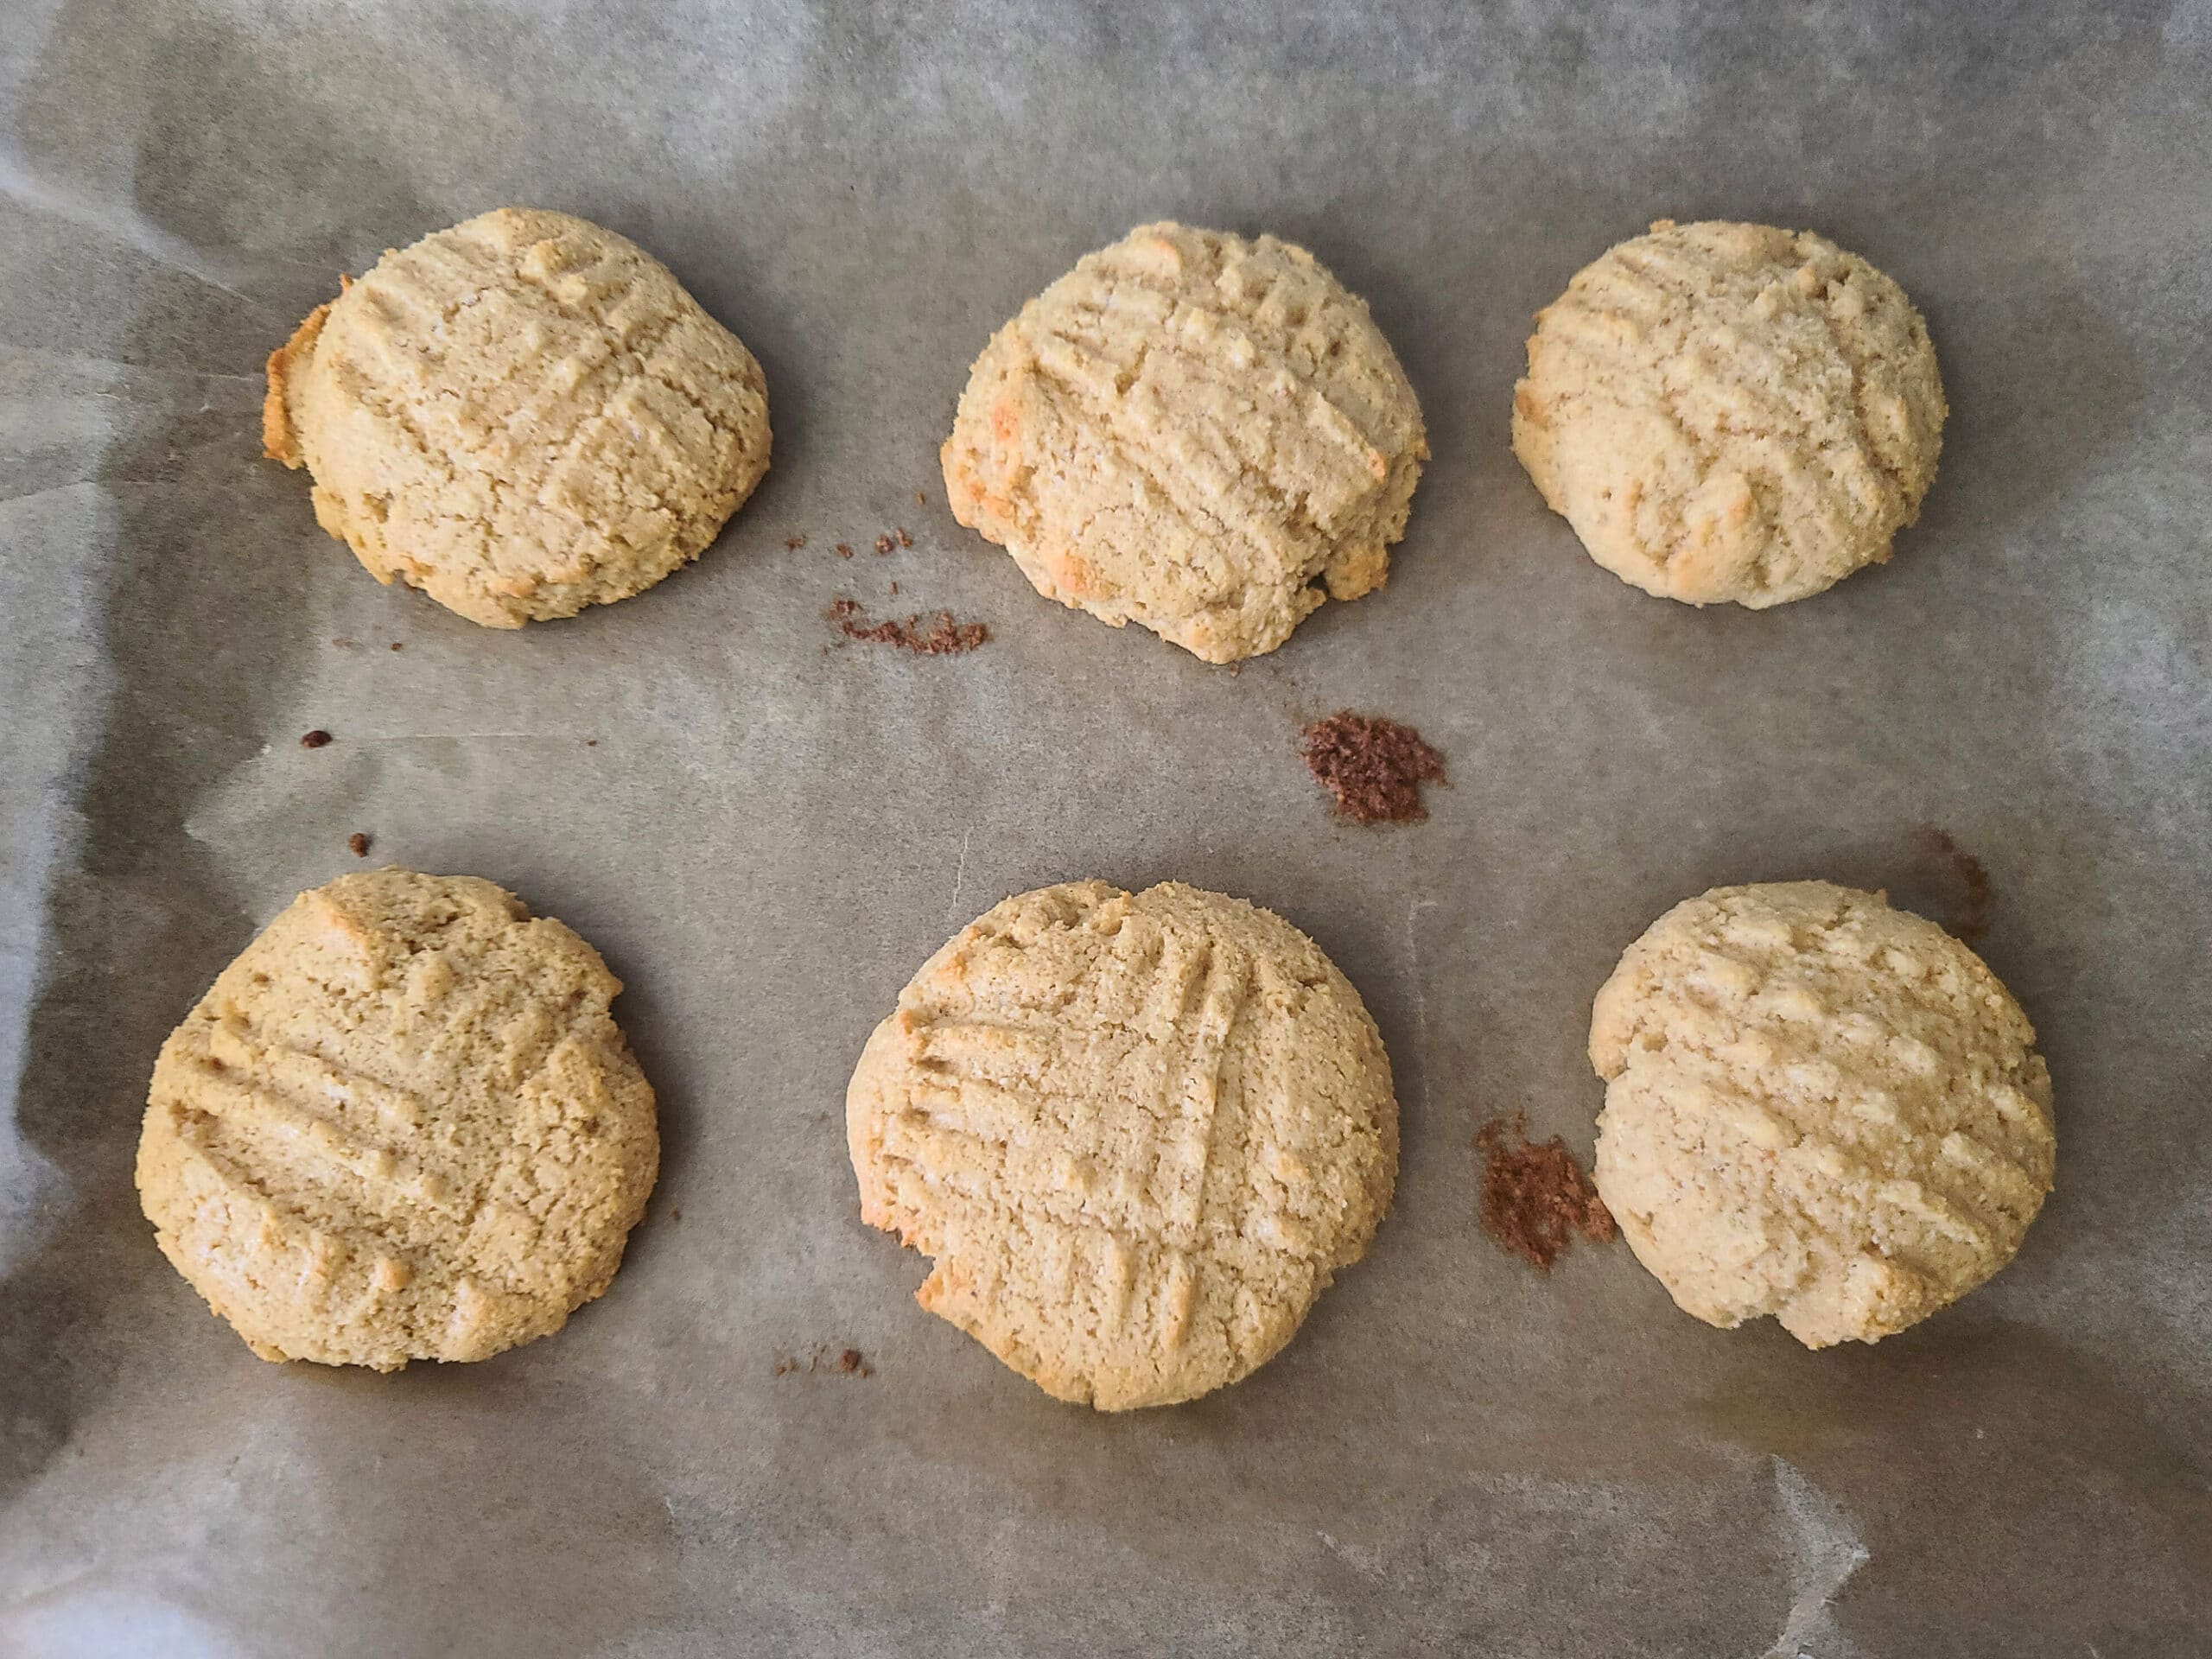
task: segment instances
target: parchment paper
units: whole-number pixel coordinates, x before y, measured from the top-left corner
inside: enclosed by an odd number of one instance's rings
[[[2212,10],[2174,6],[574,6],[13,0],[1,24],[0,504],[0,1069],[14,1122],[0,1189],[0,1651],[30,1656],[1467,1654],[2178,1656],[2212,1651],[2208,897]],[[1283,1357],[1192,1408],[1111,1419],[1055,1404],[909,1300],[925,1263],[860,1225],[841,1138],[842,1088],[865,1033],[931,948],[1007,892],[1091,874],[1133,886],[1172,876],[1249,896],[1308,929],[1365,993],[1398,1068],[1407,1156],[1395,1213]],[[228,958],[296,892],[352,868],[354,830],[382,861],[493,876],[595,941],[629,986],[617,1007],[663,1099],[665,1173],[613,1290],[557,1337],[486,1363],[381,1376],[258,1363],[160,1260],[130,1185],[143,1090],[159,1041]],[[1996,897],[1986,954],[2039,1024],[2060,1101],[2060,1186],[2015,1265],[1958,1307],[1878,1347],[1808,1354],[1771,1324],[1716,1332],[1678,1313],[1623,1248],[1576,1249],[1547,1279],[1489,1243],[1477,1224],[1475,1128],[1513,1109],[1586,1154],[1601,1090],[1582,1056],[1589,1000],[1620,949],[1664,907],[1717,881],[1830,875],[1957,920],[1962,883],[1914,836],[1926,823],[1986,864]],[[1000,321],[1081,253],[1156,215],[1295,238],[1368,297],[1418,385],[1435,450],[1389,585],[1235,674],[1048,605],[946,512],[934,457],[970,359]],[[257,458],[262,358],[385,247],[510,201],[573,209],[653,249],[766,365],[777,442],[768,481],[696,569],[584,619],[498,635],[372,582],[312,524],[305,480]],[[1953,405],[1938,484],[1892,564],[1778,613],[1699,612],[1641,596],[1590,563],[1510,456],[1507,412],[1529,318],[1589,257],[1662,213],[1813,226],[1897,276],[1929,317]],[[1379,832],[1336,824],[1293,750],[1299,715],[1349,706],[1410,721],[1449,756],[1427,823]],[[989,645],[954,660],[836,642],[822,613],[840,594],[886,615],[942,605],[990,625]],[[870,1376],[808,1370],[817,1344],[864,1352]]]

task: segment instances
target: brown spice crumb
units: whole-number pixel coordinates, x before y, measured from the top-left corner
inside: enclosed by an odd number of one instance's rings
[[[912,615],[904,620],[871,621],[857,601],[842,596],[833,601],[824,614],[847,639],[871,643],[887,644],[922,655],[961,654],[976,648],[988,639],[988,626],[979,622],[960,622],[948,611]]]
[[[889,592],[893,596],[896,596],[899,590],[899,583],[894,581],[890,585]]]
[[[902,548],[911,548],[913,544],[912,537],[904,527],[897,527],[894,532],[899,545]]]
[[[1300,734],[1300,751],[1313,776],[1334,796],[1337,812],[1363,824],[1421,821],[1428,816],[1420,791],[1423,782],[1445,782],[1444,758],[1412,728],[1377,716],[1361,715],[1346,709],[1307,725]]]
[[[356,641],[349,638],[338,637],[333,639],[331,642],[334,647],[344,649],[352,649],[356,647]]]
[[[926,505],[928,499],[925,491],[918,489],[915,492],[915,496],[918,505]]]
[[[1985,866],[1978,858],[1964,850],[1948,833],[1929,823],[1916,826],[1916,837],[1923,850],[1942,862],[1963,890],[1959,902],[1953,907],[1949,931],[1962,942],[1974,945],[1986,937],[1993,923],[1995,898],[1993,886]]]
[[[357,831],[349,836],[346,846],[355,857],[365,857],[370,850],[372,844],[371,837],[364,832]]]
[[[849,559],[853,556],[853,550],[849,544],[841,543],[836,545],[836,551],[840,557]]]
[[[394,641],[390,644],[389,650],[394,652],[403,652],[404,648],[404,643],[399,641]]]
[[[334,741],[331,734],[326,730],[316,728],[305,733],[299,741],[302,747],[316,749],[327,745]]]
[[[597,739],[586,740],[586,747],[597,747],[599,742]]]
[[[876,537],[874,544],[875,551],[880,555],[888,555],[893,550],[893,543],[890,536],[887,534],[881,534]]]
[[[671,1223],[680,1222],[682,1218],[682,1211],[679,1206],[671,1206],[669,1217]]]
[[[1478,1131],[1475,1141],[1485,1160],[1480,1192],[1480,1216],[1484,1229],[1497,1243],[1547,1272],[1578,1233],[1592,1242],[1609,1242],[1617,1236],[1617,1224],[1590,1179],[1559,1136],[1538,1144],[1527,1140],[1524,1115],[1516,1112],[1510,1119],[1495,1118]]]
[[[786,537],[785,544],[787,550],[797,550],[804,547],[806,543],[806,537],[802,534]]]
[[[816,1375],[825,1371],[865,1378],[874,1375],[860,1350],[849,1348],[832,1351],[827,1345],[817,1344],[804,1353],[779,1352],[775,1357],[772,1374],[779,1376],[797,1374]]]

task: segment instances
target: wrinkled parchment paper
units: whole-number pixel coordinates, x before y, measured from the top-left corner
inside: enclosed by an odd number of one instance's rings
[[[0,27],[0,1082],[12,1125],[0,1171],[0,1652],[33,1656],[1477,1654],[1490,1656],[2190,1656],[2212,1651],[2212,1108],[2207,1001],[2212,362],[2212,9],[2173,6],[550,6],[15,0]],[[1056,1405],[909,1300],[925,1263],[859,1224],[841,1139],[842,1088],[865,1033],[931,948],[1007,892],[1091,874],[1133,886],[1171,876],[1251,896],[1310,930],[1366,994],[1398,1068],[1407,1158],[1394,1216],[1279,1361],[1192,1408],[1109,1419]],[[614,1289],[557,1338],[483,1364],[379,1376],[258,1363],[159,1259],[130,1181],[143,1090],[159,1041],[220,967],[296,892],[352,868],[355,830],[383,861],[493,876],[595,941],[629,986],[617,1007],[664,1100],[665,1173]],[[1956,1309],[1876,1348],[1808,1354],[1772,1325],[1715,1332],[1678,1313],[1623,1248],[1580,1248],[1542,1278],[1481,1235],[1473,1133],[1504,1110],[1587,1153],[1601,1091],[1582,1056],[1589,999],[1621,947],[1669,903],[1721,880],[1831,875],[1955,920],[1968,895],[1921,824],[1983,861],[1995,893],[1986,953],[2040,1026],[2060,1101],[2060,1187],[2014,1266]],[[1389,586],[1234,674],[1046,604],[945,512],[934,456],[969,360],[997,324],[1081,253],[1154,215],[1294,237],[1369,297],[1423,398],[1435,452]],[[305,480],[257,458],[261,359],[348,269],[472,213],[513,201],[578,211],[653,249],[766,365],[777,442],[768,481],[702,563],[645,596],[571,621],[495,635],[372,581],[312,524]],[[1507,410],[1529,316],[1585,261],[1662,213],[1813,226],[1897,276],[1929,317],[1954,407],[1937,486],[1892,564],[1779,613],[1698,612],[1637,595],[1584,558],[1508,454]],[[1427,824],[1366,831],[1333,823],[1293,750],[1299,718],[1347,705],[1414,722],[1450,759]],[[883,616],[944,605],[993,629],[987,647],[950,660],[836,641],[822,613],[841,594]],[[868,1375],[809,1368],[817,1350],[861,1350]]]

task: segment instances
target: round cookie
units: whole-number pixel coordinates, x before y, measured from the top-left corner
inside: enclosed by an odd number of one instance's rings
[[[1925,322],[1891,279],[1819,236],[1750,224],[1661,221],[1578,272],[1561,297],[1538,314],[1513,412],[1513,448],[1549,506],[1567,518],[1592,558],[1625,581],[1654,594],[1698,605],[1726,601],[1758,609],[1816,594],[1863,566],[1888,560],[1895,531],[1913,523],[1935,475],[1947,404]]]
[[[937,1259],[917,1298],[1057,1398],[1109,1411],[1189,1400],[1243,1377],[1285,1345],[1336,1270],[1360,1258],[1391,1198],[1397,1160],[1397,1116],[1389,1059],[1357,992],[1312,942],[1280,918],[1239,900],[1169,883],[1135,895],[1089,880],[1046,887],[1005,900],[963,930],[925,963],[867,1044],[848,1090],[848,1139],[865,1220]]]
[[[1134,620],[1210,662],[1226,663],[1272,651],[1327,596],[1354,600],[1382,585],[1427,448],[1414,391],[1366,308],[1305,250],[1266,235],[1255,241],[1163,221],[1086,257],[996,334],[975,364],[941,455],[950,506],[960,522],[1007,548],[1039,593],[1120,627]]]
[[[296,899],[232,963],[162,1047],[153,1076],[136,1173],[143,1205],[169,1261],[261,1357],[396,1370],[416,1359],[479,1360],[560,1329],[572,1311],[606,1290],[655,1179],[658,1146],[652,1093],[608,1011],[620,985],[587,942],[486,880],[389,869],[341,878]]]
[[[1770,1313],[1807,1347],[1877,1339],[1906,1328],[1983,1282],[2012,1257],[2053,1183],[2055,1146],[2049,1076],[2024,1014],[1978,956],[1929,921],[1890,908],[1883,896],[1815,881],[1718,888],[1674,907],[1630,946],[1595,1000],[1589,1055],[1608,1087],[1595,1153],[1598,1189],[1637,1255],[1687,1313],[1725,1328]]]
[[[311,470],[315,516],[382,583],[401,579],[468,620],[495,628],[562,617],[649,588],[702,551],[766,471],[771,445],[764,376],[753,357],[650,256],[623,237],[563,213],[501,208],[394,251],[311,315],[269,361],[264,443],[269,457]]]

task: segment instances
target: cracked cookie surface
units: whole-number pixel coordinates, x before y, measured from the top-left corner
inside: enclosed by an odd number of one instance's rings
[[[1599,1191],[1638,1257],[1688,1313],[1723,1328],[1770,1313],[1809,1348],[1880,1338],[1906,1328],[1980,1284],[2012,1259],[2052,1185],[2056,1148],[2049,1075],[2020,1007],[1977,955],[1929,921],[1889,907],[1882,896],[1814,881],[1719,888],[1674,907],[1630,946],[1594,1001],[1589,1056],[1607,1086],[1594,1166]]]
[[[1007,899],[957,934],[923,966],[868,1040],[849,1087],[846,1127],[864,1218],[936,1260],[917,1298],[1057,1398],[1110,1410],[1183,1402],[1240,1379],[1281,1351],[1337,1270],[1360,1258],[1391,1198],[1397,1160],[1397,1110],[1383,1044],[1354,988],[1312,942],[1281,918],[1239,900],[1169,883],[1135,895],[1090,880],[1047,887]]]
[[[941,456],[950,502],[958,521],[1006,548],[1038,592],[1119,626],[1133,620],[1211,662],[1228,662],[1274,650],[1324,599],[1354,600],[1382,585],[1427,448],[1418,399],[1366,307],[1305,250],[1266,235],[1255,240],[1162,221],[1086,257],[999,331],[976,361]]]
[[[563,616],[643,591],[701,554],[766,473],[771,451],[765,379],[754,358],[652,257],[620,235],[563,213],[500,208],[393,252],[309,318],[270,359],[264,447],[270,458],[311,471],[316,519],[384,583],[400,579],[474,622],[499,628]]]
[[[653,1096],[608,1009],[620,986],[593,948],[557,920],[538,918],[491,881],[392,869],[343,877],[296,899],[233,962],[162,1047],[153,1076],[136,1172],[143,1206],[169,1261],[260,1357],[395,1370],[416,1359],[477,1360],[550,1332],[608,1286],[655,1179],[658,1150]]]
[[[1913,523],[1935,476],[1947,405],[1926,324],[1893,280],[1821,237],[1752,224],[1659,221],[1648,234],[1617,245],[1575,276],[1560,298],[1538,314],[1512,416],[1513,448],[1550,507],[1568,519],[1592,559],[1635,587],[1695,605],[1728,601],[1757,609],[1811,596],[1868,564],[1887,561],[1897,531]]]

